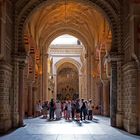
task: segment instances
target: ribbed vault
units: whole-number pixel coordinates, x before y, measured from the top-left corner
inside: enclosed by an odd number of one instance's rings
[[[104,40],[107,39],[111,32],[111,30],[107,21],[103,15],[98,11],[96,7],[92,5],[88,2],[81,2],[77,0],[76,1],[72,0],[55,0],[55,2],[52,1],[52,4],[49,0],[45,5],[41,7],[32,14],[26,23],[26,28],[25,33],[32,37],[35,43],[37,48],[48,47],[49,43],[56,37],[61,34],[66,33],[73,35],[78,38],[84,43],[85,47],[90,47],[91,50],[94,50],[96,46]]]

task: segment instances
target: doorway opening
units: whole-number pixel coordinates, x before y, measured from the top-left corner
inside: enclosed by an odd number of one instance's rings
[[[43,6],[32,14],[26,24],[24,33],[25,37],[25,41],[29,40],[25,45],[26,50],[29,56],[29,64],[27,67],[27,81],[31,81],[36,90],[35,97],[34,101],[39,100],[42,102],[45,100],[49,100],[52,98],[56,99],[60,98],[64,99],[69,98],[76,98],[69,95],[67,92],[76,92],[71,94],[74,94],[81,99],[89,100],[90,99],[93,101],[95,114],[99,114],[107,116],[110,116],[110,106],[109,101],[110,93],[109,89],[110,83],[110,73],[111,69],[110,64],[107,60],[109,53],[111,49],[112,41],[112,31],[109,22],[99,9],[92,4],[80,2],[75,1],[75,2],[68,1],[63,3],[59,2],[50,4]],[[79,86],[76,90],[68,85],[59,89],[61,81],[60,74],[61,73],[73,71],[73,69],[65,67],[61,69],[65,64],[69,64],[74,65],[77,69],[78,81]],[[71,36],[76,38],[75,40],[71,40],[68,45],[67,39]],[[63,37],[64,41],[58,43],[58,40],[62,40]],[[62,92],[68,96],[63,97]],[[67,73],[66,76],[68,78],[70,74]],[[26,96],[26,99],[32,97],[30,96]],[[114,101],[117,102],[117,97]],[[85,10],[85,13],[81,12]],[[93,22],[92,19],[96,19]],[[27,85],[27,89],[30,87]],[[27,101],[25,99],[25,104]],[[34,104],[33,101],[32,108]]]
[[[53,82],[55,83],[54,85],[54,89],[55,93],[50,98],[58,99],[62,101],[63,100],[74,99],[78,99],[78,98],[83,96],[82,89],[81,89],[83,86],[83,90],[85,88],[83,84],[82,86],[84,76],[84,72],[86,72],[86,68],[82,72],[81,70],[84,65],[86,65],[86,60],[85,58],[86,50],[83,44],[80,40],[73,36],[67,34],[63,34],[65,35],[62,35],[53,40],[49,47],[48,52],[48,73],[50,77],[52,77]],[[51,88],[52,87],[48,87],[49,91]],[[82,58],[85,61],[81,61]],[[51,80],[49,80],[49,83],[51,82]],[[48,85],[52,85],[50,84],[48,84]]]

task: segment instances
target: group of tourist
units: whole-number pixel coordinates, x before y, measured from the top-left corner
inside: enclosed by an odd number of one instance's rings
[[[61,102],[58,100],[55,102],[52,98],[50,102],[46,101],[45,101],[42,105],[40,101],[36,103],[36,108],[35,106],[36,112],[36,116],[38,116],[43,115],[43,119],[44,118],[51,120],[58,120],[62,118],[63,117],[67,120],[75,120],[80,121],[88,119],[88,120],[92,120],[93,114],[93,105],[91,100],[86,100],[82,99],[63,101]]]

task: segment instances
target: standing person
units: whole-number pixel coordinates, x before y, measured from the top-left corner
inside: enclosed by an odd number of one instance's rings
[[[72,102],[68,101],[67,108],[67,119],[70,120],[71,114],[71,103]]]
[[[93,110],[92,112],[93,109],[92,100],[89,100],[88,105],[88,120],[92,120],[93,114]]]
[[[73,99],[71,104],[72,112],[71,110],[72,116],[73,121],[75,117],[76,105],[74,100]]]
[[[50,108],[49,112],[50,111],[49,115],[49,119],[52,120],[54,120],[54,114],[55,108],[55,104],[53,99],[52,98],[49,104],[49,110]]]
[[[43,118],[47,119],[48,112],[49,108],[48,101],[45,101],[43,105],[42,106],[43,110],[42,108],[43,112]]]
[[[62,119],[61,118],[61,105],[60,101],[57,101],[55,106],[56,106],[55,112],[56,116],[56,120]]]
[[[82,122],[83,113],[84,109],[83,111],[84,108],[82,107],[84,102],[84,99],[81,99],[80,104],[80,117]]]
[[[80,102],[79,104],[80,100],[78,98],[76,101],[76,120],[79,121],[80,121]]]
[[[88,101],[85,101],[86,109],[86,116],[88,116]]]
[[[65,101],[63,105],[64,114],[64,118],[67,119],[67,101]]]
[[[83,102],[82,101],[81,114],[83,114],[84,117],[84,120],[86,119],[86,102],[83,100]],[[81,121],[82,121],[82,117],[81,117]],[[82,116],[82,115],[81,115]]]

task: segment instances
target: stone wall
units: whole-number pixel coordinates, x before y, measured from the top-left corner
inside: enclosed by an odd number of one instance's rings
[[[13,8],[13,3],[9,0],[3,0],[1,1],[0,2],[0,132],[4,132],[8,130],[8,129],[12,127],[11,113],[11,109],[12,97],[13,89],[11,84],[12,82],[12,76],[11,55],[13,47]]]
[[[136,135],[137,131],[137,103],[136,105],[137,101],[137,70],[135,64],[135,62],[131,61],[133,62],[129,62],[123,66],[123,117],[124,115],[123,121],[123,125],[126,130],[131,133],[135,133]]]
[[[12,91],[11,90],[11,81],[12,71],[11,66],[4,64],[1,62],[0,65],[0,132],[4,132],[8,130],[10,128],[11,128],[12,123],[11,120],[11,114],[10,110],[11,112],[10,103],[10,95]]]

